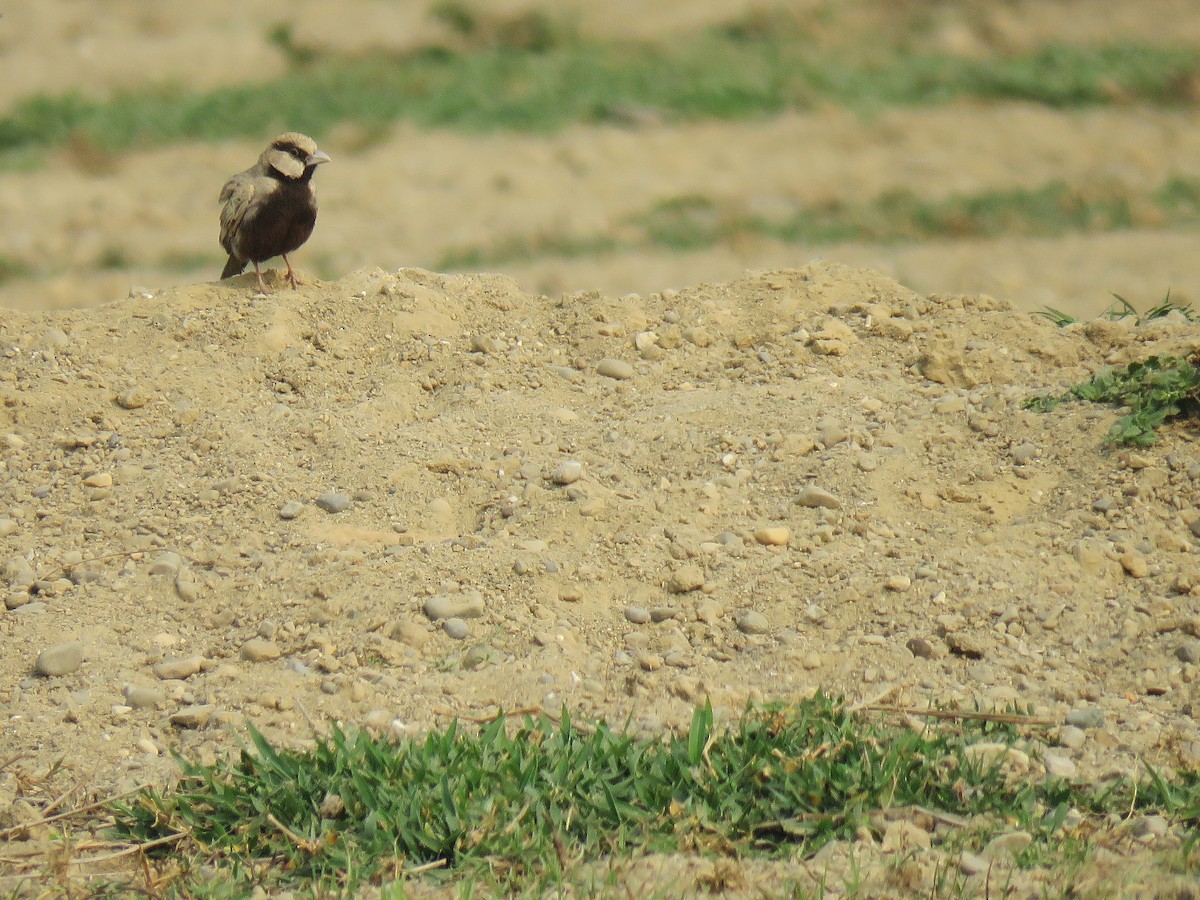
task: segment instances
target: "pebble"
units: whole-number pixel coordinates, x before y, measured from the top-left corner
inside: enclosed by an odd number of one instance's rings
[[[83,484],[88,487],[103,488],[111,487],[113,484],[113,475],[109,472],[98,472],[83,479]]]
[[[268,661],[278,659],[282,654],[280,647],[272,641],[264,638],[254,638],[242,645],[239,656],[243,661],[255,662]]]
[[[1011,454],[1014,463],[1018,465],[1025,465],[1034,459],[1037,455],[1037,449],[1032,443],[1024,442],[1014,447]]]
[[[963,749],[963,757],[987,767],[998,765],[1006,777],[1017,777],[1025,775],[1030,769],[1030,760],[1029,755],[1018,749],[998,742],[978,742]]]
[[[141,386],[135,385],[124,390],[115,398],[118,405],[122,408],[128,410],[138,409],[144,407],[148,403],[149,398],[145,390]]]
[[[191,655],[183,657],[168,657],[151,668],[155,676],[162,680],[183,680],[201,671],[205,660],[201,655]]]
[[[1158,815],[1141,816],[1133,820],[1130,825],[1130,831],[1135,837],[1143,839],[1153,839],[1166,836],[1169,829],[1169,823],[1165,817]]]
[[[195,601],[198,597],[199,587],[194,577],[187,569],[180,571],[175,580],[174,585],[177,596],[182,600],[190,603]]]
[[[632,378],[635,373],[633,366],[629,363],[622,360],[610,358],[605,358],[598,363],[596,370],[598,374],[616,380],[626,380]]]
[[[45,676],[55,676],[69,674],[75,671],[80,667],[83,657],[83,648],[81,642],[77,640],[71,640],[44,648],[37,656],[34,667],[37,674]]]
[[[451,617],[444,620],[442,628],[448,636],[456,640],[462,640],[466,638],[469,632],[469,627],[466,621],[457,617]]]
[[[408,620],[397,623],[392,629],[391,634],[392,639],[412,648],[419,648],[429,641],[431,636],[428,630],[416,622]]]
[[[305,508],[305,504],[299,501],[292,500],[286,502],[280,507],[279,516],[282,520],[293,520],[299,517],[303,512]]]
[[[1105,714],[1103,710],[1097,707],[1082,707],[1070,710],[1065,717],[1066,724],[1082,729],[1094,729],[1102,727],[1105,722]]]
[[[344,511],[349,508],[351,501],[350,497],[344,493],[333,491],[328,491],[318,496],[314,502],[317,507],[328,513],[339,513]]]
[[[177,575],[183,563],[182,555],[173,551],[164,551],[157,555],[151,564],[149,570],[151,575],[167,575],[173,577]]]
[[[664,658],[659,654],[643,651],[637,655],[637,662],[640,668],[646,671],[656,671],[662,668],[664,664]]]
[[[910,576],[898,575],[893,575],[888,577],[884,584],[885,589],[894,592],[904,592],[909,590],[912,582]]]
[[[716,600],[710,597],[705,597],[697,603],[695,613],[697,621],[710,625],[716,624],[724,612],[723,606]]]
[[[142,738],[135,742],[135,745],[140,751],[148,756],[156,757],[160,755],[160,751],[158,747],[153,741],[148,738]]]
[[[8,517],[0,517],[0,538],[9,536],[15,533],[19,527],[18,523],[14,520]]]
[[[1069,778],[1075,774],[1077,768],[1074,762],[1068,757],[1056,754],[1046,753],[1043,757],[1043,763],[1046,773],[1051,776],[1059,778]]]
[[[704,572],[698,565],[689,564],[681,567],[671,575],[667,583],[667,590],[672,593],[686,593],[698,590],[704,586]]]
[[[494,661],[496,655],[494,649],[489,645],[485,643],[473,645],[462,657],[462,668],[468,671],[475,671]]]
[[[427,617],[432,620],[444,620],[454,618],[464,619],[481,617],[486,611],[483,595],[479,592],[472,590],[453,595],[437,595],[429,597],[424,604],[424,611]]]
[[[1083,729],[1069,725],[1065,725],[1060,729],[1057,740],[1057,744],[1062,747],[1069,749],[1078,749],[1083,746],[1086,740],[1086,734]]]
[[[203,728],[211,718],[216,708],[213,704],[195,704],[183,708],[169,716],[169,722],[176,727],[192,729]]]
[[[935,642],[925,638],[919,637],[908,640],[906,646],[915,657],[925,659],[940,659],[946,655],[946,651],[944,645],[939,642]]]
[[[986,649],[985,643],[969,632],[951,632],[946,635],[945,640],[947,645],[952,653],[971,659],[980,659],[984,657]]]
[[[1128,575],[1134,578],[1146,578],[1149,574],[1149,567],[1147,561],[1140,555],[1133,553],[1127,553],[1120,556],[1119,561],[1122,567]]]
[[[799,505],[809,508],[816,508],[839,509],[842,505],[841,501],[830,492],[818,487],[810,485],[801,489],[797,495],[796,501]]]
[[[764,614],[754,610],[748,610],[736,615],[735,624],[739,631],[746,634],[759,635],[769,633],[770,625]]]
[[[152,687],[129,684],[123,690],[123,696],[127,704],[135,709],[155,708],[162,700],[161,692]]]
[[[990,861],[977,854],[964,851],[960,857],[959,866],[961,870],[965,875],[970,876],[979,875],[987,871],[991,865]]]
[[[1182,662],[1186,664],[1196,664],[1200,663],[1200,641],[1193,640],[1185,642],[1176,648],[1175,655]]]
[[[651,618],[650,611],[642,606],[630,605],[625,608],[624,613],[625,618],[630,622],[634,624],[645,624],[649,622]]]
[[[551,475],[551,480],[554,484],[563,485],[569,485],[579,480],[582,475],[583,469],[582,463],[575,460],[565,460],[560,462]]]
[[[754,533],[755,540],[760,544],[768,546],[786,546],[790,538],[790,532],[788,528],[781,526],[772,526],[757,529]]]
[[[676,607],[662,606],[655,606],[650,611],[651,620],[655,623],[660,623],[674,619],[679,617],[681,613],[680,609]]]

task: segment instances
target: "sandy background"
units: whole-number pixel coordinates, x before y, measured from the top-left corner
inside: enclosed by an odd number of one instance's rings
[[[1193,109],[1151,110],[1134,106],[1061,112],[1028,105],[961,105],[892,111],[865,119],[836,109],[738,123],[642,124],[635,128],[577,127],[552,136],[427,132],[402,123],[366,149],[356,128],[341,129],[321,140],[336,162],[320,173],[321,218],[315,239],[296,258],[300,265],[328,279],[364,266],[432,266],[452,251],[547,235],[591,236],[614,232],[627,217],[672,197],[700,193],[738,210],[772,212],[791,204],[869,201],[890,188],[908,188],[932,200],[953,193],[1038,185],[1059,177],[1073,184],[1156,186],[1173,175],[1200,176],[1200,118]],[[262,138],[219,145],[186,145],[98,160],[83,147],[56,151],[32,173],[6,173],[0,181],[0,255],[31,267],[33,276],[0,284],[0,304],[21,309],[91,305],[127,295],[130,286],[157,288],[209,280],[221,269],[215,195],[226,177],[252,163],[269,135],[305,123],[271,123]],[[594,288],[612,293],[647,292],[820,258],[873,268],[921,291],[985,292],[1033,309],[1045,304],[1088,316],[1102,310],[1117,292],[1144,308],[1166,293],[1188,303],[1200,278],[1194,228],[1181,234],[1157,230],[1151,213],[1129,234],[987,241],[949,240],[918,244],[785,245],[746,237],[695,253],[632,251],[578,259],[538,258],[497,268],[537,293]],[[106,3],[101,17],[88,4],[53,2],[8,4],[0,28],[0,107],[39,91],[104,96],[122,88],[172,82],[205,87],[283,76],[287,61],[267,37],[282,22],[292,28],[297,42],[348,50],[453,40],[422,4],[405,2],[172,4]],[[1028,3],[884,3],[849,0],[830,11],[817,2],[787,6],[810,26],[813,48],[859,52],[882,34],[903,33],[919,48],[971,56],[1027,50],[1048,41],[1080,43],[1122,40],[1162,43],[1200,38],[1200,14],[1191,3],[1155,0],[1132,7],[1104,2]],[[756,5],[738,2],[671,2],[653,5],[564,3],[554,9],[586,34],[669,37],[746,13]],[[498,15],[524,8],[514,1],[481,7]]]
[[[1199,766],[1200,478],[1193,425],[1170,428],[1154,449],[1112,452],[1102,444],[1113,410],[1073,404],[1044,415],[1021,408],[1031,393],[1062,390],[1105,365],[1200,348],[1195,326],[1176,315],[1148,324],[1097,322],[1060,329],[1026,311],[1041,303],[1094,314],[1118,291],[1136,302],[1188,298],[1200,274],[1196,233],[1152,230],[1053,240],[813,247],[754,242],[692,254],[624,254],[581,260],[534,260],[499,275],[433,273],[420,267],[457,246],[556,231],[590,233],[666,197],[699,190],[747,205],[870,197],[898,185],[932,196],[1079,175],[1155,186],[1172,173],[1200,175],[1200,125],[1195,112],[1113,108],[1057,113],[1029,106],[959,107],[884,113],[868,122],[835,109],[750,123],[578,128],[550,137],[423,132],[404,124],[365,150],[350,132],[329,135],[318,230],[294,261],[326,280],[261,298],[247,276],[217,284],[216,193],[225,177],[253,161],[262,141],[185,145],[95,161],[69,149],[0,179],[0,253],[32,263],[38,274],[0,287],[0,544],[7,591],[0,615],[1,890],[61,886],[105,867],[65,864],[40,813],[71,783],[73,804],[172,776],[171,750],[208,760],[233,749],[235,728],[250,720],[284,746],[303,746],[331,720],[398,735],[525,704],[624,721],[647,735],[686,725],[693,705],[710,697],[724,719],[751,701],[838,692],[860,703],[1025,707],[1062,724],[1028,741],[1030,779],[1052,770],[1090,783],[1155,764]],[[162,6],[11,4],[0,21],[0,102],[41,89],[104,92],[151,77],[210,84],[282,71],[263,35],[280,19],[341,46],[420,39],[432,27],[420,6],[382,2]],[[1026,47],[1046,38],[1167,40],[1198,33],[1194,3],[854,4],[820,40],[850,46],[897,14],[930,16],[929,38],[967,53]],[[738,896],[772,896],[862,876],[867,896],[931,896],[947,870],[971,897],[993,884],[963,868],[942,827],[919,819],[932,848],[904,862],[874,836],[836,845],[819,859],[739,862]],[[1003,871],[1022,894],[1072,889],[1080,896],[1157,896],[1186,886],[1165,860],[1183,833],[1082,820],[1096,850],[1081,871]],[[738,3],[578,4],[586,30],[657,35],[729,17]],[[618,865],[618,891],[701,890],[708,860],[652,857]],[[34,674],[44,651],[66,664],[57,676]],[[102,272],[98,261],[119,250],[129,268]]]

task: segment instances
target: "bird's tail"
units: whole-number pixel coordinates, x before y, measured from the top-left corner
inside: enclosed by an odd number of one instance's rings
[[[225,279],[240,274],[246,266],[246,262],[240,262],[231,254],[223,269],[220,278]]]

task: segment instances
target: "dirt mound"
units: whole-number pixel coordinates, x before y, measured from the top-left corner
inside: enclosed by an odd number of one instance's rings
[[[1106,364],[1197,347],[1196,326],[1170,317],[1142,327],[1104,321],[1061,329],[988,297],[922,296],[871,272],[819,264],[646,296],[528,296],[509,278],[363,270],[340,281],[251,297],[252,276],[52,315],[0,312],[3,479],[0,524],[9,590],[0,617],[0,706],[7,720],[0,753],[47,765],[63,756],[99,791],[169,777],[168,750],[207,757],[234,746],[231,726],[248,719],[280,743],[305,742],[330,719],[383,731],[422,730],[453,716],[521,706],[566,707],[654,731],[683,724],[706,695],[727,716],[757,698],[788,700],[818,689],[903,704],[1031,705],[1041,714],[1093,724],[1066,754],[1083,777],[1134,767],[1136,758],[1200,761],[1195,671],[1200,593],[1194,429],[1172,427],[1154,450],[1111,452],[1102,442],[1115,411],[1078,403],[1042,415],[1021,408],[1032,393],[1062,390]]]

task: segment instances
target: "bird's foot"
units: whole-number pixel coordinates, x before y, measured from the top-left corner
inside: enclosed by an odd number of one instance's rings
[[[304,283],[299,277],[292,267],[290,263],[287,259],[286,255],[283,255],[283,259],[287,267],[286,278],[293,289],[297,289],[299,285]]]

